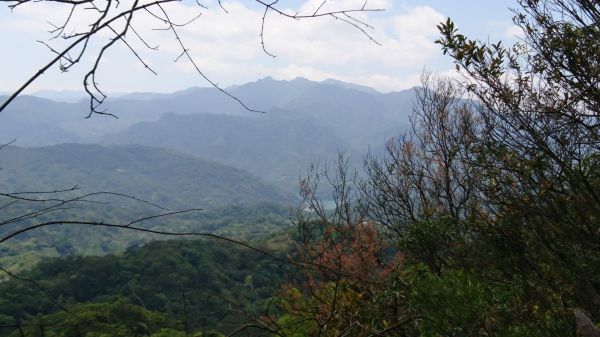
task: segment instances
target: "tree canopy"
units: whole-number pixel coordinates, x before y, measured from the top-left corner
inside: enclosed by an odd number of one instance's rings
[[[299,218],[300,233],[309,234],[303,250],[305,257],[316,263],[326,257],[331,264],[316,271],[308,269],[305,281],[297,283],[281,302],[287,313],[281,320],[283,332],[300,331],[297,335],[346,336],[598,336],[599,330],[594,324],[600,321],[600,247],[598,146],[600,37],[600,9],[596,2],[582,1],[520,1],[513,20],[524,32],[523,40],[510,48],[500,42],[491,44],[463,36],[450,19],[438,26],[441,36],[437,43],[454,61],[463,78],[458,82],[430,75],[423,76],[423,87],[418,90],[411,130],[389,141],[384,156],[370,155],[365,159],[365,177],[352,179],[342,161],[337,170],[316,171],[302,184],[306,205],[312,212]],[[320,179],[331,183],[335,192],[336,209],[327,211],[315,192]],[[356,273],[365,265],[377,281],[368,278],[355,281]],[[353,254],[352,247],[363,245],[367,237],[370,249],[361,249],[362,254]],[[374,232],[365,236],[365,224]]]

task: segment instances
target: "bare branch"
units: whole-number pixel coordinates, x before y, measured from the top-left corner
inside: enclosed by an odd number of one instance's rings
[[[53,66],[57,65],[62,72],[66,72],[82,61],[84,55],[91,53],[88,49],[92,42],[99,39],[98,33],[104,30],[110,30],[115,36],[106,42],[102,42],[99,50],[93,57],[94,61],[83,79],[83,87],[89,97],[89,111],[87,118],[93,115],[105,115],[118,117],[101,108],[107,97],[101,88],[96,76],[99,70],[101,61],[106,52],[119,42],[126,47],[142,65],[146,69],[156,75],[157,73],[126,38],[127,33],[131,30],[147,49],[158,51],[158,45],[154,46],[148,43],[142,36],[142,32],[134,26],[133,19],[140,12],[149,13],[166,27],[154,29],[171,31],[178,42],[181,52],[176,61],[184,58],[190,62],[200,77],[213,87],[240,104],[244,109],[254,112],[262,112],[251,108],[219,86],[215,81],[206,76],[195,61],[190,49],[185,47],[180,32],[176,29],[192,24],[202,17],[202,12],[195,14],[192,18],[180,23],[174,21],[168,11],[161,5],[180,0],[157,0],[146,3],[133,0],[128,8],[120,10],[121,1],[114,0],[0,0],[0,3],[7,3],[11,11],[20,5],[42,2],[70,5],[64,21],[60,24],[49,22],[52,28],[49,32],[51,36],[48,41],[38,41],[56,55],[49,62],[35,73],[0,105],[0,111],[4,110],[15,98]],[[328,17],[341,21],[352,26],[375,43],[380,44],[364,29],[373,27],[352,15],[363,12],[378,12],[384,9],[367,9],[367,1],[359,8],[328,11],[323,10],[328,0],[323,1],[314,12],[306,14],[290,12],[278,6],[279,0],[268,2],[261,0],[253,1],[263,7],[264,11],[261,20],[260,39],[262,48],[266,55],[276,57],[266,46],[265,37],[266,16],[272,11],[293,20]],[[91,11],[96,15],[86,30],[67,33],[78,10]],[[66,47],[58,48],[49,43],[59,37],[70,42]],[[200,10],[204,10],[208,7],[198,0],[194,1]],[[218,4],[225,13],[229,13],[220,0]],[[121,20],[125,20],[121,27],[115,24]],[[159,11],[162,15],[157,15],[153,10]]]

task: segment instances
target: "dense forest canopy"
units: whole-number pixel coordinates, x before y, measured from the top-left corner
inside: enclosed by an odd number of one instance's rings
[[[0,283],[0,334],[7,336],[208,336],[221,334],[259,336],[557,336],[599,337],[600,333],[600,119],[600,3],[581,0],[519,0],[513,21],[523,32],[522,40],[511,47],[465,37],[450,18],[439,24],[438,46],[455,62],[461,81],[425,73],[417,90],[409,129],[387,141],[383,152],[375,150],[365,156],[361,170],[356,173],[353,161],[341,153],[333,165],[312,165],[300,183],[301,206],[292,213],[293,228],[287,227],[277,206],[264,206],[260,211],[272,215],[252,222],[267,228],[261,235],[244,235],[251,242],[200,240],[156,242],[100,257],[64,256],[46,260],[17,274],[4,270],[11,277]],[[269,201],[286,198],[287,194],[267,185],[257,184],[245,186]],[[161,152],[162,156],[173,156],[191,165],[215,166],[183,155]],[[224,182],[247,177],[246,173],[217,167],[220,173],[230,172]],[[224,216],[237,211],[241,217],[250,216],[244,207],[226,209]],[[190,193],[171,202],[185,202],[194,196]],[[22,194],[6,194],[6,198],[21,198]]]
[[[281,300],[286,313],[280,320],[294,328],[280,328],[289,335],[364,336],[382,335],[459,336],[595,336],[600,332],[592,323],[600,321],[600,233],[598,219],[598,136],[599,6],[593,1],[520,1],[513,20],[524,31],[523,41],[508,49],[500,43],[484,43],[464,37],[450,19],[438,26],[441,36],[437,42],[452,59],[463,76],[463,84],[428,74],[423,76],[423,88],[418,91],[411,130],[387,143],[385,156],[368,156],[365,160],[366,177],[354,180],[342,158],[336,170],[317,171],[302,182],[302,196],[313,212],[300,218],[303,259],[328,266],[317,271],[307,270],[305,281],[297,284]],[[336,192],[336,208],[332,213],[324,210],[316,192],[319,180],[331,182]]]

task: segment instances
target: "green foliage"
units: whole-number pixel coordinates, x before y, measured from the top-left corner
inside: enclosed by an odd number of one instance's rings
[[[433,270],[438,272],[449,265],[463,259],[466,252],[461,251],[461,248],[467,247],[464,229],[461,224],[451,217],[442,217],[421,221],[411,224],[398,242],[400,250],[404,253],[406,258],[413,263],[424,263]]]
[[[188,327],[193,330],[201,328],[223,331],[232,330],[249,318],[239,313],[236,308],[260,312],[264,301],[272,295],[284,278],[287,268],[260,254],[234,245],[204,240],[153,242],[141,247],[131,248],[121,255],[109,255],[102,257],[85,257],[75,256],[46,260],[24,275],[37,281],[49,294],[70,311],[85,308],[91,315],[96,307],[108,309],[103,315],[113,315],[119,305],[105,306],[111,303],[134,303],[149,311],[158,312],[160,316],[152,316],[139,308],[123,314],[123,319],[132,319],[143,314],[149,318],[166,317],[171,322],[181,322],[186,312],[188,319]],[[50,314],[49,318],[68,317],[35,286],[29,282],[12,279],[0,283],[0,324],[14,324],[20,321],[27,321],[39,315]],[[89,321],[106,321],[105,316],[90,316]],[[173,325],[154,324],[158,328],[169,328]],[[79,303],[95,303],[82,308]],[[186,311],[182,305],[185,297]]]
[[[247,173],[212,162],[162,149],[130,146],[106,148],[94,145],[68,144],[50,147],[25,149],[13,147],[4,148],[0,153],[2,168],[0,175],[0,190],[7,192],[33,192],[54,191],[79,186],[77,190],[54,194],[34,193],[26,195],[32,198],[52,198],[44,203],[22,200],[12,203],[10,198],[0,196],[0,202],[5,203],[0,221],[17,218],[41,210],[40,216],[0,227],[0,236],[43,221],[70,220],[123,224],[141,218],[166,212],[145,202],[115,195],[97,195],[87,198],[87,202],[77,201],[63,205],[59,199],[66,200],[101,191],[126,194],[174,210],[203,208],[199,211],[154,219],[138,223],[146,228],[175,232],[204,232],[249,241],[280,231],[289,226],[289,212],[287,204],[294,198]],[[70,255],[100,255],[124,251],[127,247],[155,240],[157,236],[132,231],[103,228],[72,224],[42,228],[22,234],[2,244],[0,248],[0,265],[14,272],[30,269],[42,258]],[[42,211],[56,205],[62,205],[51,212]]]
[[[458,32],[451,20],[438,26],[443,37],[438,41],[444,51],[454,59],[458,69],[469,77],[469,91],[478,99],[483,123],[475,162],[482,174],[482,195],[488,208],[481,220],[470,224],[479,243],[480,259],[472,258],[469,264],[472,271],[519,288],[519,306],[525,311],[520,315],[538,328],[537,334],[561,336],[572,334],[573,308],[582,308],[593,322],[600,322],[600,257],[598,248],[600,225],[597,215],[600,211],[598,166],[593,164],[600,152],[598,127],[600,95],[597,84],[600,63],[597,51],[600,34],[598,27],[597,4],[576,0],[543,0],[539,1],[520,1],[513,20],[524,32],[523,42],[510,48],[468,39]]]
[[[167,239],[167,237],[142,233],[128,230],[119,230],[87,226],[61,226],[37,229],[3,243],[0,249],[0,265],[9,270],[16,272],[30,269],[43,258],[73,255],[102,255],[122,252],[131,246],[138,246],[156,239]],[[285,230],[290,227],[288,207],[275,204],[262,204],[251,206],[225,206],[185,215],[168,217],[160,221],[150,222],[144,227],[175,232],[205,232],[249,242],[277,237],[283,240],[281,248],[285,248]],[[129,219],[133,217],[123,209],[118,209],[108,213],[98,210],[91,210],[87,212],[80,210],[72,210],[58,213],[61,217],[73,219],[102,219],[103,221],[116,223],[123,218]],[[278,240],[274,240],[270,245],[275,248]],[[48,216],[41,219],[50,219]]]
[[[252,205],[264,203],[288,203],[294,201],[294,197],[244,171],[203,159],[165,149],[137,146],[102,147],[97,145],[77,144],[63,144],[55,146],[36,148],[26,148],[8,147],[0,151],[0,159],[3,168],[0,174],[0,189],[5,192],[52,191],[70,188],[77,185],[80,189],[72,197],[84,193],[105,191],[126,194],[173,209],[202,208],[209,208],[233,205]],[[132,200],[123,199],[111,200],[119,203],[118,208],[129,210],[145,206]],[[96,201],[112,201],[103,198]],[[107,210],[106,206],[99,209]]]
[[[62,312],[41,316],[30,320],[25,323],[23,329],[27,336],[41,336],[42,329],[45,337],[120,337],[143,336],[154,336],[154,332],[166,331],[175,332],[174,336],[185,336],[173,328],[181,328],[179,322],[174,322],[165,314],[150,311],[121,300],[112,302],[83,304],[73,305],[68,312]],[[9,336],[16,337],[20,334],[16,331]]]
[[[383,158],[371,157],[366,160],[366,178],[358,184],[359,199],[347,201],[345,184],[336,186],[338,204],[335,209],[352,209],[343,203],[357,203],[364,214],[357,220],[342,216],[329,223],[322,215],[320,233],[327,233],[343,226],[356,226],[367,219],[380,226],[387,239],[398,247],[402,263],[399,272],[384,276],[380,287],[371,289],[370,298],[392,293],[398,293],[396,322],[403,323],[390,333],[405,336],[598,336],[600,331],[594,324],[600,321],[600,178],[600,169],[597,164],[600,151],[600,91],[598,87],[600,29],[597,3],[577,0],[522,0],[515,12],[515,23],[525,31],[523,41],[511,48],[470,39],[459,32],[450,19],[438,26],[442,37],[437,41],[465,76],[467,90],[458,90],[454,84],[424,75],[424,89],[417,92],[417,105],[410,132],[389,141]],[[322,273],[309,271],[305,281],[298,286],[300,299],[291,303],[308,303],[306,316],[318,322],[323,309],[336,314],[324,325],[316,326],[327,334],[330,326],[338,331],[354,331],[356,325],[384,328],[389,316],[372,306],[375,316],[357,309],[346,313],[343,301],[369,283],[362,282],[349,289],[340,286],[334,298],[328,297],[328,286],[351,283],[352,275],[342,273],[315,291],[301,291],[322,281]],[[318,200],[310,199],[313,213],[321,216]],[[319,244],[343,251],[323,236]],[[292,305],[284,316],[288,321],[295,309]]]
[[[451,19],[439,25],[440,44],[469,82],[464,91],[445,81],[435,85],[425,75],[424,88],[416,92],[418,104],[410,132],[388,143],[383,159],[371,157],[366,160],[366,178],[358,183],[356,197],[347,174],[348,165],[338,165],[337,178],[324,174],[303,180],[302,195],[309,209],[298,212],[304,238],[297,243],[297,273],[278,296],[270,297],[288,269],[261,260],[244,250],[195,242],[153,243],[141,248],[131,248],[123,256],[73,257],[46,261],[25,275],[39,280],[61,304],[80,311],[88,321],[107,321],[116,312],[133,319],[118,326],[126,334],[181,335],[181,328],[170,325],[181,321],[184,300],[194,330],[206,327],[225,331],[242,318],[227,307],[232,300],[248,309],[272,309],[262,323],[283,335],[296,336],[466,336],[540,337],[591,336],[600,333],[593,323],[600,321],[600,168],[597,161],[600,152],[599,23],[597,5],[589,1],[569,0],[522,1],[514,19],[525,33],[524,43],[507,49],[500,43],[483,43],[460,34]],[[49,302],[40,300],[39,290],[21,281],[0,282],[0,318],[8,322],[41,320],[54,316],[68,319]],[[322,176],[333,185],[335,208],[325,209],[315,190]],[[73,251],[73,243],[63,241],[56,253]],[[268,244],[279,247],[281,234],[273,234]],[[477,100],[463,100],[466,93]],[[139,303],[144,309],[127,303]]]
[[[437,336],[441,335],[454,336],[544,336],[542,332],[537,329],[535,325],[529,326],[521,326],[519,322],[523,320],[521,309],[515,304],[520,295],[518,289],[502,283],[494,283],[481,279],[475,274],[462,270],[452,270],[439,274],[435,274],[428,268],[421,265],[417,265],[407,270],[406,278],[411,287],[407,305],[425,318],[417,322],[416,328],[420,336]]]
[[[150,337],[185,337],[185,332],[166,328],[163,328],[158,331],[152,334]]]

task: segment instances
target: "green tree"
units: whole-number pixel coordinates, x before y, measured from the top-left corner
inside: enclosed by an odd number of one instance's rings
[[[90,304],[81,304],[74,306],[67,312],[62,311],[57,313],[38,317],[24,324],[23,331],[29,336],[42,336],[57,337],[76,337],[80,336],[89,337],[116,337],[149,336],[163,328],[180,329],[181,325],[168,319],[167,315],[150,311],[123,301],[117,301],[112,303]],[[12,336],[19,336],[20,331],[15,331]]]
[[[309,198],[308,207],[323,220],[303,231],[321,233],[311,238],[334,249],[336,240],[327,241],[326,233],[367,221],[374,225],[402,258],[397,272],[375,290],[379,294],[399,293],[398,311],[411,322],[386,333],[394,335],[438,336],[595,336],[599,330],[592,324],[600,321],[600,178],[598,160],[600,153],[600,93],[598,83],[600,56],[600,10],[596,2],[549,0],[528,1],[522,0],[513,20],[524,30],[524,40],[511,48],[470,39],[459,33],[451,19],[439,25],[442,51],[454,59],[458,70],[464,74],[464,86],[425,76],[409,132],[389,141],[384,156],[369,156],[365,162],[366,178],[358,183],[359,195],[352,199],[349,187],[332,180],[337,202],[333,219],[315,198]],[[355,310],[350,314],[339,311],[334,321],[347,323],[368,321],[369,317]],[[299,293],[315,309],[323,306],[314,303],[315,292]],[[389,318],[381,311],[372,327],[383,326]],[[336,285],[349,281],[348,275],[336,275]],[[314,191],[313,185],[307,183],[303,191]]]
[[[450,20],[439,26],[442,36],[439,41],[444,51],[454,59],[457,66],[466,76],[467,87],[481,103],[480,113],[484,122],[480,154],[480,166],[485,175],[486,187],[483,191],[490,210],[495,216],[485,233],[490,239],[502,242],[503,247],[496,245],[495,256],[509,258],[513,280],[528,285],[528,294],[546,302],[547,306],[564,311],[574,307],[583,308],[596,322],[600,320],[600,223],[598,217],[600,206],[597,158],[600,150],[599,118],[600,94],[598,85],[600,38],[598,6],[595,2],[572,0],[547,0],[543,1],[519,1],[520,7],[515,13],[514,21],[524,32],[524,41],[508,49],[500,43],[490,45],[469,39],[461,34]]]

